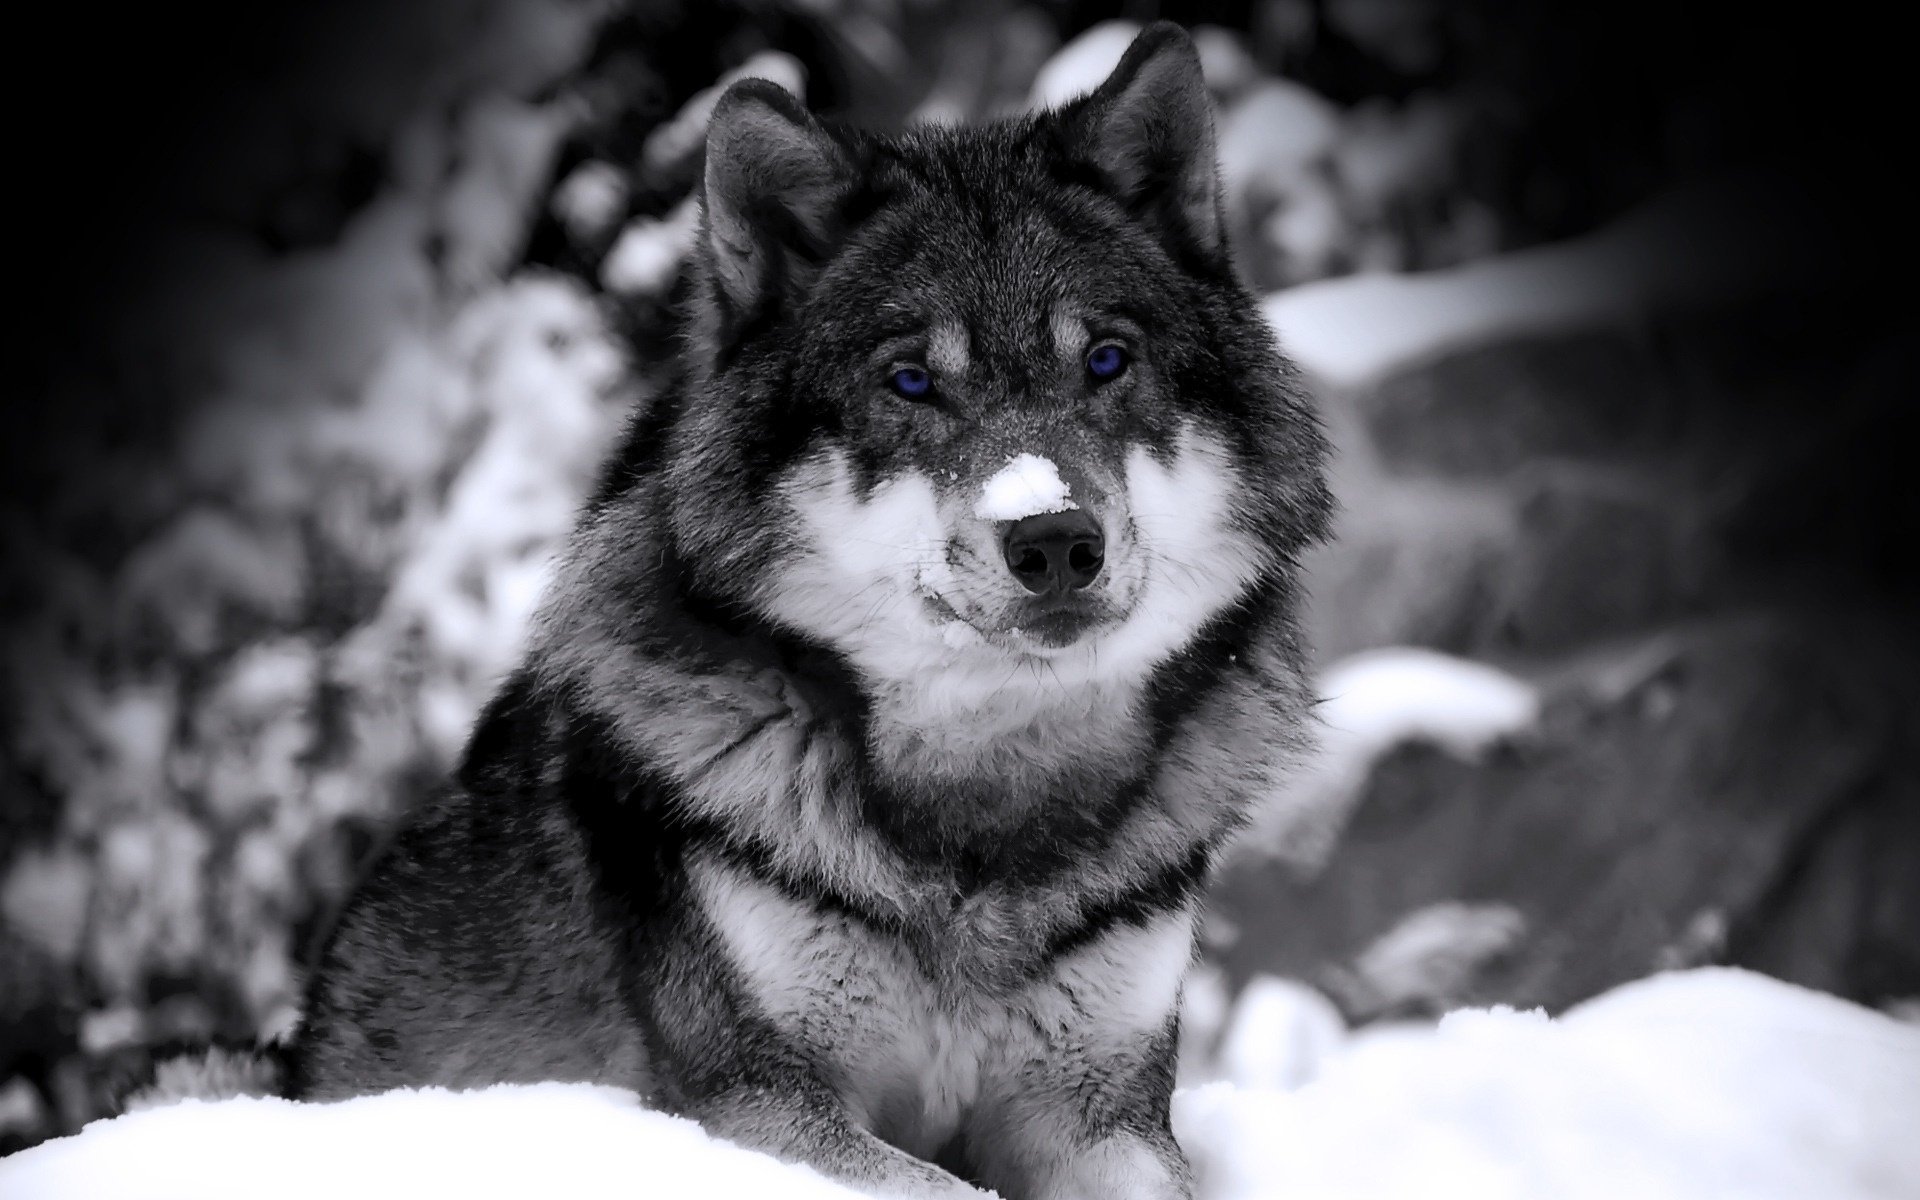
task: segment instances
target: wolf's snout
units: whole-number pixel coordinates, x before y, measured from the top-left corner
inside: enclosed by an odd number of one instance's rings
[[[1104,562],[1104,537],[1098,524],[1085,512],[1078,509],[1027,517],[1015,523],[1007,532],[1004,543],[1005,558],[1011,572],[1029,592],[1057,596],[1088,587],[1098,575]]]

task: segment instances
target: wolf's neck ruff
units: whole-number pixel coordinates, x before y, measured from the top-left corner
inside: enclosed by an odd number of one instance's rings
[[[1019,704],[996,710],[990,689],[962,706],[928,712],[946,679],[931,668],[929,685],[900,698],[897,676],[864,683],[857,664],[759,618],[717,620],[718,606],[669,582],[656,488],[638,488],[604,508],[585,526],[542,620],[535,653],[543,690],[604,720],[640,774],[663,776],[687,818],[723,822],[782,871],[831,883],[889,919],[922,924],[949,914],[958,895],[990,890],[1017,911],[1013,919],[1038,947],[1110,898],[1220,842],[1298,755],[1297,713],[1305,706],[1297,647],[1285,632],[1290,595],[1276,579],[1241,585],[1223,610],[1191,575],[1146,583],[1217,616],[1131,677],[1026,675]],[[911,740],[940,737],[944,719],[964,742],[986,727],[994,732],[966,750],[969,770],[940,775],[910,770],[952,750]],[[1054,748],[1071,740],[1095,747],[1100,763]],[[1061,889],[1053,876],[1071,866],[1082,887]],[[1163,629],[1130,634],[1124,625],[1115,637],[1166,638]],[[1121,644],[1108,661],[1124,663],[1139,650]]]

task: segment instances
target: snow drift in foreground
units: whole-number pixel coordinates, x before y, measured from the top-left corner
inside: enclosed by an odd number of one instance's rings
[[[1312,1082],[1293,1090],[1217,1083],[1179,1094],[1175,1129],[1195,1162],[1202,1200],[1363,1197],[1708,1200],[1715,1198],[1912,1198],[1920,1189],[1920,1029],[1840,1000],[1739,971],[1711,969],[1660,976],[1620,988],[1555,1019],[1507,1010],[1457,1012],[1434,1027],[1380,1027],[1355,1035],[1322,1064]],[[706,1137],[693,1123],[645,1110],[629,1092],[555,1083],[468,1093],[398,1092],[326,1106],[256,1099],[185,1104],[123,1116],[0,1161],[0,1194],[11,1199],[145,1197],[526,1197],[851,1197],[813,1173]]]

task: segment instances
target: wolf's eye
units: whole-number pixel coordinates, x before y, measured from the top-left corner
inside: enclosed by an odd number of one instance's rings
[[[889,378],[889,386],[900,396],[910,399],[922,399],[931,391],[931,379],[927,371],[919,367],[907,366],[895,369]]]
[[[1107,380],[1116,377],[1124,371],[1129,361],[1126,352],[1121,346],[1109,343],[1098,346],[1089,352],[1086,360],[1088,372],[1096,379]]]

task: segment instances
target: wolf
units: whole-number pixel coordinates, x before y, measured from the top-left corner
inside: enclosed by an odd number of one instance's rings
[[[1060,108],[973,127],[916,127],[893,136],[826,125],[775,84],[747,79],[724,92],[711,117],[687,310],[674,383],[637,411],[565,550],[520,664],[483,712],[451,783],[418,809],[348,903],[318,961],[300,1025],[284,1052],[286,1095],[320,1101],[402,1087],[568,1079],[625,1086],[723,1136],[887,1196],[1188,1197],[1192,1176],[1168,1125],[1180,998],[1204,882],[1224,843],[1307,746],[1311,699],[1299,623],[1299,558],[1329,527],[1324,439],[1307,394],[1234,270],[1223,229],[1210,100],[1191,41],[1176,25],[1143,30],[1103,85]]]

